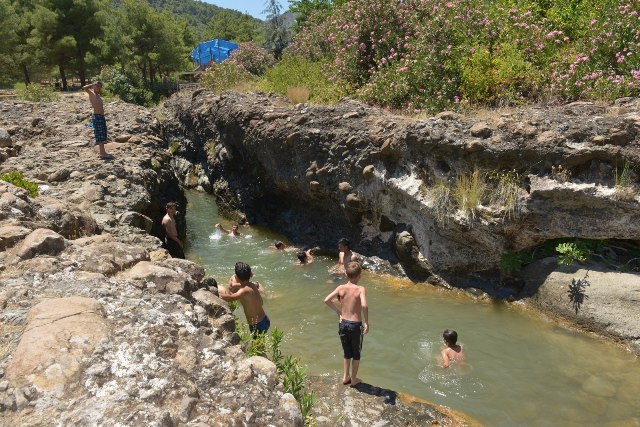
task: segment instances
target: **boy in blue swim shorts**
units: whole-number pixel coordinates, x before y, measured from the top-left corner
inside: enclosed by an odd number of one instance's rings
[[[105,160],[113,159],[113,156],[107,153],[104,146],[107,141],[107,129],[106,120],[104,114],[104,106],[103,101],[100,95],[103,85],[101,81],[97,81],[83,86],[83,90],[89,95],[89,99],[93,109],[92,120],[94,133],[96,144],[99,148],[99,155],[100,159]]]

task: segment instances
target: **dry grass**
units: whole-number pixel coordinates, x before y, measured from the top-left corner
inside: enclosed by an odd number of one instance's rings
[[[453,204],[451,192],[451,189],[447,182],[443,181],[438,181],[435,185],[428,190],[428,195],[433,201],[434,216],[438,224],[445,224],[453,211]]]
[[[304,103],[308,101],[310,96],[310,90],[305,87],[299,86],[287,87],[287,95],[290,101],[295,104]]]
[[[521,206],[518,203],[521,190],[520,185],[520,176],[515,170],[510,172],[494,174],[492,181],[495,181],[495,187],[491,192],[491,204],[501,207],[503,209],[505,218],[514,218],[520,211]]]
[[[456,181],[453,190],[453,195],[458,207],[463,213],[467,220],[471,220],[475,218],[478,205],[480,205],[485,193],[487,187],[484,176],[480,171],[476,170],[471,173],[465,173],[459,176]]]

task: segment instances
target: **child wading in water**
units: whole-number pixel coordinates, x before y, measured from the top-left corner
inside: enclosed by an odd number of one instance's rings
[[[447,368],[453,362],[464,362],[465,357],[464,353],[464,349],[462,345],[457,345],[457,340],[458,336],[456,331],[448,329],[445,329],[443,333],[443,338],[447,348],[443,349],[441,353],[443,361],[443,367]]]
[[[349,282],[339,286],[325,298],[324,302],[340,316],[339,333],[344,355],[342,383],[354,387],[362,381],[357,376],[360,360],[362,344],[362,335],[369,332],[368,317],[368,306],[366,300],[366,292],[363,286],[357,285],[361,275],[361,266],[356,262],[349,262],[345,269]],[[341,302],[341,308],[337,307],[333,300],[337,297]],[[364,316],[364,323],[361,321]]]

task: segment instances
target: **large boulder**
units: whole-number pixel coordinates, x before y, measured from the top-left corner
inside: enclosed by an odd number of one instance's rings
[[[77,386],[80,372],[82,368],[83,358],[91,354],[96,345],[108,335],[109,327],[103,315],[101,306],[95,299],[79,297],[71,297],[46,300],[37,305],[29,312],[27,325],[18,345],[6,369],[6,377],[16,388],[32,384],[37,387],[61,395],[66,388]]]
[[[105,242],[95,242],[82,246],[74,245],[68,248],[62,255],[63,259],[72,261],[78,265],[78,269],[86,271],[99,273],[107,275],[111,275],[124,270],[137,263],[149,259],[148,253],[144,249],[137,246],[128,245],[120,242],[109,241]]]
[[[138,286],[142,288],[154,288],[158,291],[174,294],[178,293],[182,294],[195,288],[196,284],[195,281],[185,274],[182,274],[169,268],[158,265],[148,261],[141,261],[130,269],[120,274],[121,278],[132,280],[138,283]]]
[[[65,238],[52,230],[48,229],[39,228],[30,233],[17,247],[15,251],[15,255],[22,259],[29,259],[39,255],[56,255],[64,250],[67,242]]]
[[[10,135],[9,134],[5,129],[1,128],[0,129],[0,148],[12,147],[13,146],[13,142]]]
[[[17,225],[9,225],[0,227],[0,251],[3,251],[11,247],[21,240],[31,232],[31,230],[25,227]]]

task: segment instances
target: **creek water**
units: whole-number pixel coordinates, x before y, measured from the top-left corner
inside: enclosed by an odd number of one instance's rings
[[[465,413],[488,426],[640,426],[640,362],[634,355],[615,345],[546,320],[516,304],[476,301],[460,293],[412,283],[406,280],[370,274],[365,271],[360,283],[366,287],[370,315],[370,332],[364,339],[361,367],[358,376],[366,383],[407,393]],[[275,251],[273,241],[285,239],[267,229],[254,226],[240,226],[241,237],[228,237],[213,229],[216,222],[222,222],[228,229],[231,224],[219,217],[213,196],[189,191],[187,212],[187,258],[199,263],[222,284],[226,284],[236,261],[244,261],[251,265],[256,280],[266,287],[265,309],[271,320],[271,325],[285,332],[283,352],[297,357],[311,374],[335,377],[337,382],[342,372],[342,351],[337,334],[338,318],[322,301],[343,280],[335,281],[327,271],[337,260],[319,256],[308,266],[295,265],[295,252]],[[440,368],[439,354],[443,347],[442,333],[445,328],[455,329],[465,349],[468,366],[451,369]],[[236,314],[244,321],[241,308]]]

